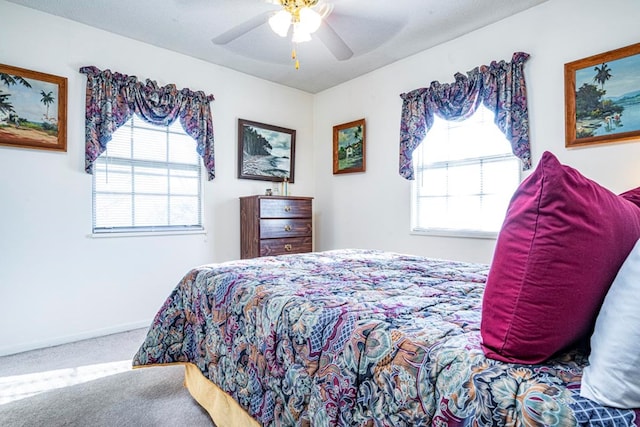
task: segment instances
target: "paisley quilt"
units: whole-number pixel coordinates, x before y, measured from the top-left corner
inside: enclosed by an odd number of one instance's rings
[[[133,362],[135,366],[188,362],[196,364],[203,374],[237,401],[256,421],[265,426],[573,426],[581,425],[633,426],[638,415],[635,411],[606,408],[579,396],[582,367],[587,363],[587,355],[577,348],[543,365],[508,364],[485,358],[480,346],[480,318],[482,297],[488,266],[370,250],[341,250],[260,258],[199,266],[185,275],[158,312]]]

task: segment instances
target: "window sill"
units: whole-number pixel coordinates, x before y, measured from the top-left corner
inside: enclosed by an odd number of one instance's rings
[[[430,236],[443,237],[464,238],[487,239],[496,240],[499,232],[494,232],[474,230],[439,229],[411,229],[410,233],[411,235]]]
[[[136,231],[138,232],[120,231],[93,233],[88,235],[89,238],[95,238],[99,239],[104,238],[112,238],[135,237],[160,237],[164,236],[187,235],[205,235],[207,234],[206,230],[203,229],[199,230],[183,230],[161,231]]]

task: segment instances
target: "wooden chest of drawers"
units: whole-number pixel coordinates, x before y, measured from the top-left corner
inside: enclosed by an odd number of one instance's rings
[[[264,256],[312,252],[312,197],[257,196],[240,197],[241,257],[243,259]]]

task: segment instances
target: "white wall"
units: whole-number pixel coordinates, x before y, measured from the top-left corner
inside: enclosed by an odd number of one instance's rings
[[[237,119],[241,118],[297,129],[295,183],[289,187],[293,194],[313,196],[312,96],[204,62],[0,0],[0,63],[68,77],[68,151],[63,153],[0,146],[0,331],[0,355],[147,325],[168,294],[190,267],[201,264],[239,258],[239,196],[261,193],[270,185],[265,181],[241,180],[236,179]],[[161,86],[170,83],[216,95],[212,110],[214,121],[217,178],[204,184],[206,235],[121,238],[91,238],[91,176],[84,172],[84,114],[86,77],[77,71],[84,64],[158,81]]]
[[[326,91],[315,96],[314,117],[314,137],[316,172],[316,247],[321,249],[349,247],[379,248],[442,258],[481,262],[490,262],[496,240],[435,237],[410,235],[410,183],[398,175],[398,157],[401,93],[428,86],[431,81],[452,82],[454,73],[467,71],[493,60],[510,60],[515,51],[524,51],[531,55],[525,67],[529,100],[532,150],[534,166],[545,149],[554,152],[562,162],[580,170],[583,174],[615,192],[621,192],[640,185],[640,144],[633,142],[610,144],[567,150],[564,145],[564,63],[640,42],[640,3],[636,0],[612,0],[605,3],[598,0],[551,0],[539,6]],[[332,175],[332,126],[365,117],[367,124],[367,169],[365,173]]]

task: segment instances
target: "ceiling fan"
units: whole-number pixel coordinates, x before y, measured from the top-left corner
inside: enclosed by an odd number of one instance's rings
[[[279,5],[281,9],[276,12],[271,11],[257,15],[219,35],[212,39],[213,44],[224,45],[231,42],[263,24],[268,22],[272,30],[281,37],[286,37],[290,32],[293,45],[292,52],[292,58],[295,62],[296,69],[300,68],[295,49],[297,44],[311,40],[311,34],[317,35],[318,38],[339,61],[346,60],[352,57],[354,53],[351,49],[329,24],[327,19],[333,10],[333,5],[319,0],[266,0],[270,3]]]

